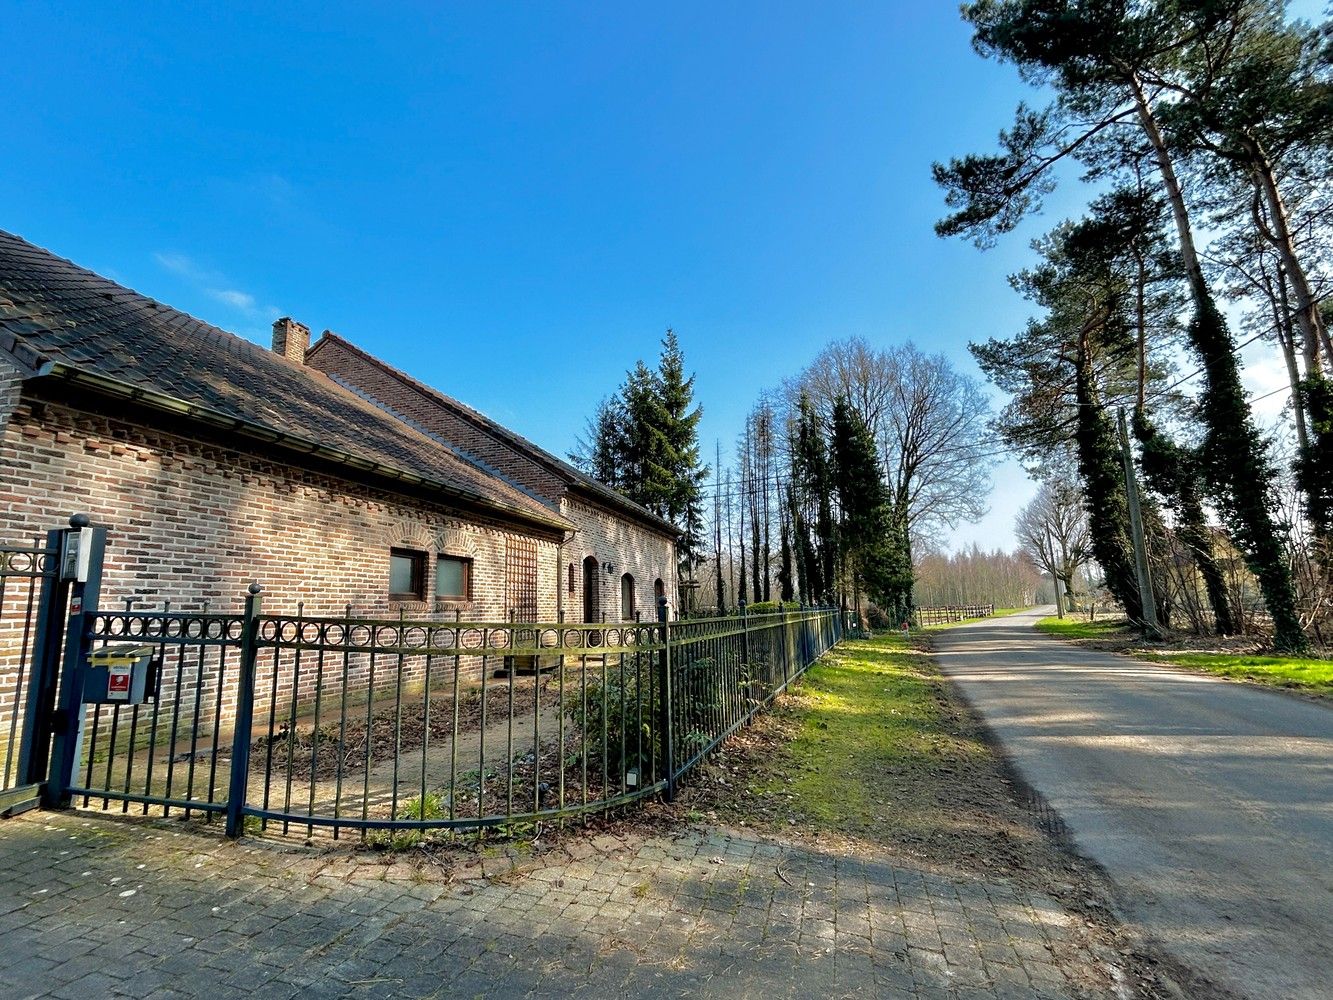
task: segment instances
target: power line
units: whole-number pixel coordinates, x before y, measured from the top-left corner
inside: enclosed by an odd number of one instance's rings
[[[985,459],[1017,454],[1026,450],[1023,446],[1004,444],[997,440],[983,440],[974,445],[964,445],[942,448],[931,455],[964,454],[963,458],[947,463],[931,463],[928,468],[937,469]],[[711,499],[717,496],[728,498],[745,496],[756,485],[766,485],[781,488],[789,485],[790,477],[781,475],[751,478],[742,483],[737,479],[730,489],[721,489],[715,468],[712,486],[701,487],[700,499]],[[1247,404],[1257,403],[1284,392],[1290,392],[1290,387],[1283,386],[1258,396],[1250,397],[1246,400]],[[1163,393],[1202,372],[1202,369],[1184,377],[1172,386],[1159,391]],[[1101,404],[1075,404],[1080,405],[1099,405],[1106,409],[1118,404],[1114,401]],[[977,451],[974,449],[987,447],[992,445],[1000,445],[993,451]],[[1239,346],[1247,346],[1253,340]]]

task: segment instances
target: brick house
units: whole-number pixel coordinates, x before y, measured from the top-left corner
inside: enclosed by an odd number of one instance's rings
[[[289,319],[277,322],[271,351],[131,291],[12,235],[0,232],[0,541],[27,541],[77,509],[110,527],[102,603],[134,599],[152,606],[234,605],[252,578],[263,582],[272,606],[330,614],[351,603],[357,613],[456,614],[471,620],[550,620],[561,611],[584,610],[585,579],[597,579],[596,611],[602,612],[609,581],[632,573],[629,611],[649,607],[638,580],[673,593],[675,556],[672,528],[499,426],[328,335],[306,357],[309,332]],[[403,387],[397,396],[368,375],[373,371]],[[573,572],[587,558],[590,573]]]
[[[533,496],[573,524],[573,535],[563,543],[558,609],[567,619],[587,621],[651,619],[659,597],[677,594],[676,532],[671,524],[483,414],[378,359],[329,330],[305,354],[304,363],[416,429],[457,449],[460,454]]]

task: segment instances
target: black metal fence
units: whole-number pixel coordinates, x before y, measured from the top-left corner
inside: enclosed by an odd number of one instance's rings
[[[81,706],[80,741],[70,754],[73,774],[56,796],[95,808],[144,813],[222,815],[232,836],[253,826],[341,836],[345,831],[467,829],[518,825],[605,811],[651,795],[668,795],[709,752],[757,713],[843,635],[844,622],[834,609],[807,609],[715,619],[615,625],[465,622],[266,614],[255,591],[239,615],[171,611],[99,610],[83,615],[86,649],[149,645],[155,667],[151,703]]]

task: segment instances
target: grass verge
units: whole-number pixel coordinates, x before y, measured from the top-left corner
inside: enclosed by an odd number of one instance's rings
[[[1090,646],[1124,653],[1137,659],[1203,672],[1230,679],[1295,690],[1323,697],[1333,697],[1333,660],[1256,654],[1252,651],[1230,652],[1218,650],[1176,649],[1136,645],[1139,639],[1124,619],[1091,622],[1070,618],[1045,618],[1036,623],[1036,629],[1068,639],[1083,640],[1125,640],[1103,646],[1094,641]]]
[[[968,873],[1028,878],[1043,870],[1068,877],[1069,856],[1039,826],[1012,784],[1006,767],[970,711],[958,699],[927,653],[928,636],[891,633],[845,642],[824,656],[773,710],[729,741],[695,782],[691,797],[726,821],[810,837],[837,833],[862,844],[877,843],[940,867]]]
[[[1219,653],[1134,650],[1134,656],[1155,662],[1198,670],[1232,679],[1249,681],[1267,685],[1303,690],[1333,698],[1333,660],[1326,660],[1273,656]]]
[[[1125,633],[1130,627],[1128,620],[1121,618],[1108,618],[1089,621],[1083,618],[1070,616],[1062,619],[1052,616],[1037,620],[1034,626],[1038,631],[1070,639],[1089,639],[1104,638]]]

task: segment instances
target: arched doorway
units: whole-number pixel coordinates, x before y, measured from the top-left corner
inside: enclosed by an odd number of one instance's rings
[[[598,622],[600,618],[599,598],[600,594],[599,560],[593,555],[588,555],[583,562],[583,621],[590,623]]]
[[[664,582],[661,578],[657,578],[654,583],[654,600],[653,615],[656,616],[660,609],[662,600],[665,596],[665,587]]]

